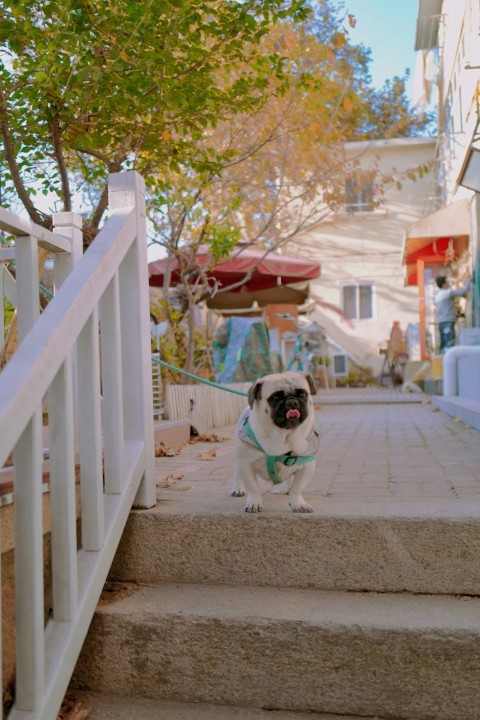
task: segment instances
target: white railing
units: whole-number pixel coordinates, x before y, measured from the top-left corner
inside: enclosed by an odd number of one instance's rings
[[[58,226],[54,234],[0,209],[0,227],[15,235],[16,300],[20,346],[0,376],[0,467],[14,450],[16,669],[15,701],[9,719],[55,720],[132,505],[151,507],[155,502],[152,396],[145,204],[143,179],[135,173],[112,174],[109,179],[109,219],[83,257],[75,264],[79,234],[78,216],[55,217]],[[45,627],[44,618],[42,498],[42,409],[48,408],[53,610]],[[41,316],[38,309],[38,272],[37,249],[39,243],[56,253],[55,279],[60,288]],[[77,547],[76,463],[79,463],[81,541]]]

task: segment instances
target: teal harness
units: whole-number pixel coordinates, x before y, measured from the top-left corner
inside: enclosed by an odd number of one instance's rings
[[[249,422],[248,417],[242,425],[251,441],[264,453],[266,454],[266,462],[267,470],[270,480],[275,484],[279,484],[283,482],[276,470],[275,463],[280,463],[286,466],[292,466],[298,464],[303,464],[311,462],[316,459],[316,455],[298,456],[291,454],[291,452],[280,455],[268,455],[257,439]]]

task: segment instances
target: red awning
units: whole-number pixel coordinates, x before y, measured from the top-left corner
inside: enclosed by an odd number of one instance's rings
[[[468,247],[470,231],[470,209],[468,200],[460,200],[414,223],[407,228],[404,246],[403,263],[406,267],[406,286],[413,286],[418,284],[417,273],[417,260],[422,260],[426,266],[442,264],[449,266],[453,260],[457,260]]]
[[[288,302],[304,302],[308,294],[307,282],[320,276],[320,265],[303,259],[272,252],[265,256],[265,251],[248,247],[238,246],[229,259],[223,260],[207,269],[207,278],[219,285],[219,290],[211,302],[211,307],[222,308],[222,296],[231,308],[237,295],[242,307],[249,306],[255,299],[261,307],[266,304]],[[162,259],[149,263],[149,285],[155,287],[162,287],[167,266],[167,259]],[[195,255],[195,263],[201,266],[209,266],[212,260],[207,248],[203,248]],[[176,286],[180,281],[180,274],[178,270],[178,261],[173,261],[170,286]],[[221,289],[243,280],[249,271],[253,271],[251,276],[242,286],[223,293]]]

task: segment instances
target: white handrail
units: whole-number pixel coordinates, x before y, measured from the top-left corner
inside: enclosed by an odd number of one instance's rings
[[[18,237],[27,236],[31,236],[37,238],[40,245],[46,249],[55,252],[70,252],[70,242],[60,234],[55,234],[51,231],[29,220],[22,218],[7,210],[0,207],[0,228],[10,234]]]
[[[5,368],[0,376],[0,466],[4,463],[16,441],[31,417],[30,404],[38,405],[45,394],[68,353],[72,348],[91,314],[98,303],[113,275],[117,260],[121,263],[135,234],[135,219],[133,211],[129,208],[124,212],[115,214],[103,228],[88,251],[55,296],[55,301],[50,303],[15,353],[15,364],[11,361]],[[13,425],[3,419],[8,416],[17,419]]]
[[[55,241],[29,222],[30,242],[24,233],[25,226],[9,217],[10,229],[16,229],[22,248],[16,255],[16,268],[30,301],[24,305],[23,340],[0,376],[0,467],[14,448],[14,489],[16,540],[16,700],[9,717],[13,720],[55,720],[132,504],[148,507],[155,504],[152,389],[150,361],[150,333],[144,193],[143,180],[135,173],[121,173],[109,177],[110,218],[74,269],[67,273],[75,261],[67,258],[56,275],[60,289],[37,320],[35,293],[25,280],[33,275],[37,242]],[[42,404],[47,396],[49,427],[53,613],[44,630],[42,494]],[[81,547],[76,549],[76,437],[78,432],[81,506]],[[69,245],[79,226],[75,218],[62,218],[55,239],[61,237]]]

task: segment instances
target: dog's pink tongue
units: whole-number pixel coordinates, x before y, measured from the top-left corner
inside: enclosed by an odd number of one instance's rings
[[[300,413],[299,410],[295,409],[291,409],[287,411],[286,416],[287,419],[294,418],[298,418],[300,417]]]

